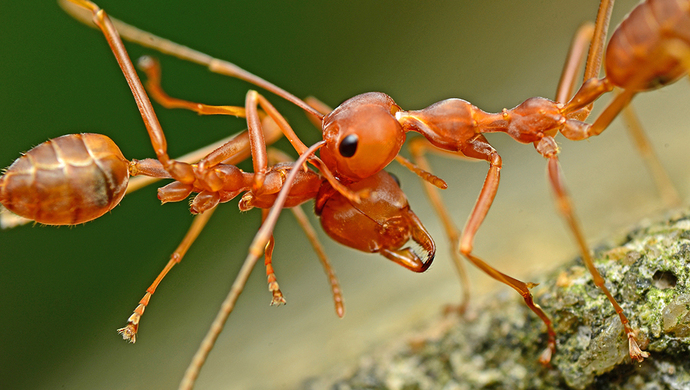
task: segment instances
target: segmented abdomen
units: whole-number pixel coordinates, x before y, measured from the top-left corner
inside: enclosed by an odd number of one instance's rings
[[[670,41],[676,39],[686,45],[690,45],[690,0],[649,0],[640,4],[627,16],[612,35],[606,53],[606,75],[613,84],[620,87],[642,91],[656,88],[671,83],[684,75],[686,71],[678,59],[668,53],[665,46]]]
[[[9,210],[18,215],[49,225],[69,225],[87,222],[101,216],[117,205],[125,194],[129,176],[128,163],[117,146],[111,139],[103,135],[86,133],[62,136],[45,142],[33,148],[16,160],[4,173],[0,178],[0,202]]]

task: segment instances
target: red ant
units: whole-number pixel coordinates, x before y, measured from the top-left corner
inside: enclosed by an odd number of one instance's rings
[[[325,231],[338,242],[361,251],[377,253],[415,272],[424,272],[431,264],[435,254],[435,243],[411,209],[395,178],[384,171],[341,189],[343,193],[334,188],[327,179],[310,170],[298,169],[321,144],[305,149],[300,158],[294,165],[285,162],[257,168],[263,173],[261,185],[256,185],[258,174],[243,172],[233,164],[245,159],[251,146],[252,135],[245,132],[238,136],[191,154],[204,157],[195,165],[184,162],[187,158],[172,161],[179,166],[189,167],[196,178],[188,183],[176,180],[158,190],[158,197],[163,203],[181,201],[193,193],[197,193],[191,203],[191,212],[198,215],[189,231],[165,268],[148,289],[125,328],[118,330],[127,341],[135,342],[140,318],[156,288],[172,267],[180,261],[209,219],[218,204],[228,202],[243,193],[239,205],[241,211],[262,207],[266,219],[270,208],[292,207],[320,257],[330,281],[338,316],[345,315],[338,281],[304,215],[295,208],[310,199],[316,199],[316,210]],[[128,184],[129,176],[142,175],[146,178],[163,179],[172,177],[159,160],[149,159],[127,161],[113,141],[105,135],[87,133],[66,135],[43,143],[30,150],[12,164],[0,178],[0,203],[10,211],[26,219],[49,225],[74,225],[94,220],[112,209],[121,201],[125,194],[148,184],[149,180]],[[272,143],[282,134],[270,117],[266,117],[261,128],[267,133],[262,133],[253,160],[266,162],[267,157],[284,161],[288,158],[270,149],[266,154],[264,134]],[[202,105],[169,98],[167,103],[190,107],[205,114],[246,115],[242,107]],[[269,288],[273,294],[272,305],[284,304],[285,300],[277,284],[271,263],[273,239],[266,250],[266,265]],[[158,66],[148,58],[146,69],[150,88],[161,93],[157,83]],[[402,247],[410,240],[416,242],[425,254],[423,259],[409,247]],[[282,186],[289,188],[283,201],[275,201]],[[157,137],[164,146],[164,136],[161,132]],[[132,84],[141,88],[140,82],[134,78]],[[154,116],[149,121],[159,126]],[[362,200],[357,193],[367,194]],[[150,108],[150,103],[141,105]]]
[[[316,208],[325,231],[337,241],[356,249],[377,253],[415,272],[423,272],[430,266],[435,254],[435,243],[411,209],[405,196],[392,176],[382,171],[357,182],[339,183],[314,153],[324,142],[306,148],[280,116],[274,123],[275,109],[254,91],[247,94],[247,108],[196,104],[173,98],[168,101],[205,114],[247,116],[249,131],[220,145],[209,153],[196,152],[196,164],[168,158],[166,140],[146,94],[115,30],[105,14],[90,2],[79,2],[94,11],[96,21],[110,43],[138,104],[158,159],[127,161],[112,140],[100,134],[71,134],[48,141],[29,151],[13,163],[0,178],[0,202],[9,210],[39,223],[55,225],[73,225],[96,219],[114,208],[124,196],[130,175],[141,175],[156,179],[171,178],[176,180],[160,189],[158,197],[164,202],[180,201],[197,192],[191,204],[192,213],[199,215],[164,269],[149,288],[125,327],[119,330],[125,339],[135,342],[140,319],[158,285],[171,268],[180,261],[219,203],[226,202],[243,193],[239,204],[241,211],[257,207],[264,209],[264,224],[258,236],[262,241],[260,247],[251,249],[252,261],[247,261],[242,270],[250,270],[265,248],[267,275],[274,305],[285,302],[275,278],[271,264],[273,245],[271,233],[279,211],[284,207],[295,207],[309,199],[316,199]],[[301,157],[293,164],[269,164],[264,136],[269,136],[272,142],[282,131],[299,151]],[[345,314],[339,284],[326,258],[319,253],[329,277],[338,316]],[[244,173],[234,165],[249,155],[250,149],[255,173]],[[155,91],[157,65],[151,60],[147,67],[150,88]],[[249,273],[242,271],[232,290],[238,294]],[[423,253],[422,257],[404,244],[413,239]],[[301,168],[307,161],[320,168],[321,174]],[[304,228],[318,252],[322,252],[313,232]],[[308,224],[306,216],[298,214],[298,219],[303,226]],[[256,111],[259,103],[268,115]],[[144,184],[140,182],[129,187],[130,191]],[[289,190],[278,193],[283,186]]]

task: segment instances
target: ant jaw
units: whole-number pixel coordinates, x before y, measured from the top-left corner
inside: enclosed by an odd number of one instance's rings
[[[436,252],[435,242],[416,215],[408,207],[407,214],[412,234],[411,238],[419,247],[423,251],[426,256],[420,272],[422,272],[429,268],[435,257],[435,250]]]
[[[415,257],[420,264],[420,268],[414,272],[423,272],[427,270],[433,261],[435,257],[435,251],[436,250],[432,251],[426,248],[420,247],[414,248],[409,247],[402,249]],[[417,244],[421,244],[417,242]],[[419,251],[420,253],[416,253]]]
[[[411,234],[410,239],[417,244],[414,248],[409,246],[401,249],[395,250],[383,248],[379,252],[385,257],[399,264],[412,271],[420,273],[427,270],[435,257],[435,243],[431,237],[420,224],[421,229],[415,229],[416,226],[411,226]]]

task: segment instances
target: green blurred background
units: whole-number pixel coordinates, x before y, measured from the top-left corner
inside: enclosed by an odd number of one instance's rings
[[[100,1],[101,8],[133,25],[234,63],[300,96],[313,95],[333,106],[356,94],[372,90],[389,93],[404,109],[419,109],[446,97],[461,97],[490,112],[514,106],[530,96],[553,97],[569,42],[579,23],[595,19],[596,0],[458,1],[240,2],[224,1],[186,2],[149,0],[136,2]],[[153,186],[129,196],[110,214],[80,227],[27,226],[0,232],[0,314],[4,331],[0,341],[0,387],[16,389],[175,388],[233,279],[259,222],[259,212],[239,213],[234,202],[221,207],[181,264],[164,281],[142,321],[139,341],[133,346],[118,339],[115,329],[121,327],[192,222],[185,202],[160,206]],[[377,256],[358,253],[324,239],[344,290],[347,315],[341,320],[335,316],[326,279],[305,238],[287,212],[276,228],[275,269],[289,305],[271,309],[262,269],[257,269],[200,377],[198,388],[295,388],[308,377],[356,363],[356,354],[391,338],[458,299],[459,292],[441,230],[413,176],[394,165],[412,205],[439,243],[436,262],[426,274],[416,275]],[[129,158],[152,157],[152,149],[129,90],[101,34],[71,19],[52,1],[4,2],[0,16],[0,124],[0,166],[8,166],[20,153],[48,139],[67,133],[98,132],[109,135]],[[502,270],[523,279],[577,252],[556,214],[544,174],[544,160],[528,146],[522,146],[498,134],[489,139],[504,157],[503,179],[496,202],[476,240],[477,253]],[[661,207],[653,185],[619,125],[597,139],[579,143],[563,142],[562,162],[588,237],[593,240]],[[688,96],[687,82],[636,98],[640,114],[682,194],[688,193],[686,120],[681,109]],[[162,59],[163,85],[172,96],[213,104],[242,104],[249,85],[129,44],[131,58],[150,53]],[[156,107],[173,156],[181,155],[246,127],[242,119],[206,116]],[[444,193],[458,224],[464,223],[484,179],[487,165],[431,159],[451,188]],[[274,96],[269,96],[309,145],[321,137],[299,111]],[[471,269],[477,294],[502,287]],[[636,2],[620,0],[614,15],[615,24]]]

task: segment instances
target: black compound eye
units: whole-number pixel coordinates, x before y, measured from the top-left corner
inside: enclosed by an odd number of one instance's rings
[[[355,153],[357,149],[358,143],[358,137],[354,134],[350,134],[344,138],[341,142],[339,146],[339,152],[342,156],[347,158],[352,157]]]
[[[395,174],[388,172],[388,173],[395,182],[399,188],[400,186],[401,188],[401,184],[400,180]]]

